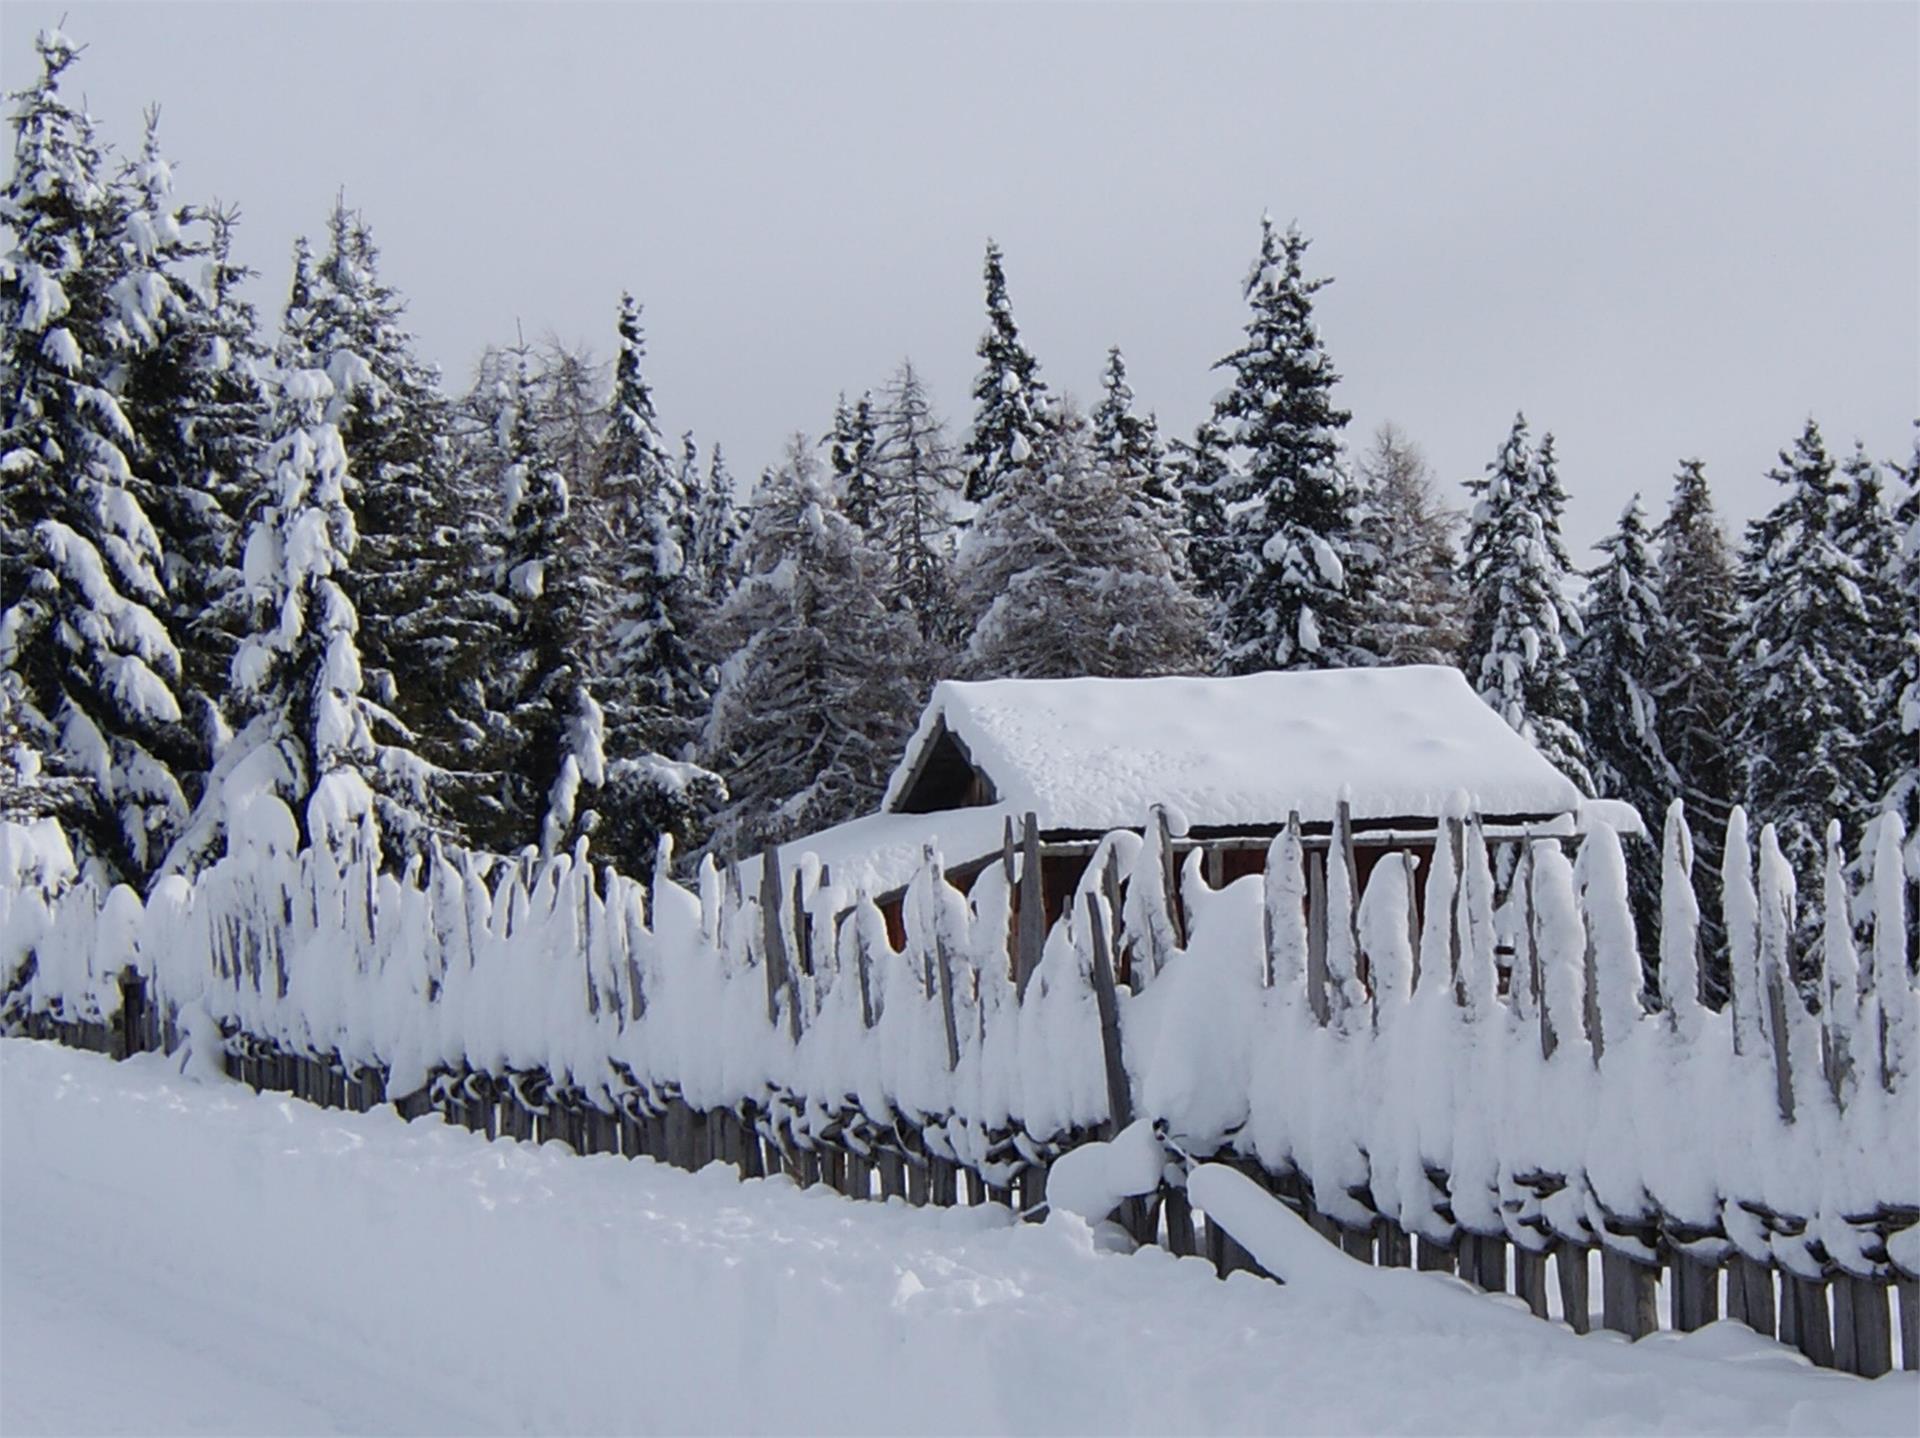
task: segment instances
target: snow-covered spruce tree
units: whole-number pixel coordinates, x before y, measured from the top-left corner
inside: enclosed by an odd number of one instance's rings
[[[131,258],[148,272],[142,288],[171,295],[171,302],[151,305],[148,332],[130,350],[119,372],[118,395],[138,442],[137,467],[147,475],[147,504],[165,557],[166,621],[182,655],[182,708],[195,735],[202,766],[208,766],[228,735],[223,701],[246,615],[239,593],[240,522],[258,477],[254,464],[267,438],[268,405],[260,374],[264,364],[253,308],[238,292],[251,274],[231,257],[235,211],[213,207],[188,212],[172,204],[170,170],[158,149],[150,115],[146,149],[128,178],[136,195],[122,241]],[[207,227],[205,240],[188,242],[182,226],[196,221]],[[199,260],[199,283],[168,272]],[[196,796],[203,775],[181,776]]]
[[[1173,467],[1153,414],[1138,415],[1121,348],[1112,345],[1102,379],[1102,398],[1091,413],[1093,458],[1114,477],[1131,512],[1158,536],[1175,573],[1185,578],[1188,573],[1183,509],[1175,487]]]
[[[980,504],[999,489],[1010,474],[1023,468],[1046,441],[1049,407],[1046,384],[1038,378],[1038,363],[1019,338],[1006,288],[1002,252],[992,240],[987,241],[984,268],[988,325],[976,350],[983,364],[972,389],[975,416],[961,455],[966,499]]]
[[[1196,592],[1206,610],[1210,646],[1217,657],[1225,635],[1224,609],[1219,597],[1227,591],[1233,570],[1233,554],[1227,530],[1227,501],[1232,480],[1225,439],[1219,423],[1210,416],[1199,424],[1192,441],[1176,441],[1171,470],[1181,507],[1187,563]]]
[[[0,823],[21,823],[46,818],[61,819],[64,828],[86,813],[93,802],[92,784],[67,772],[62,758],[43,743],[44,733],[29,728],[22,718],[22,703],[11,674],[0,674]]]
[[[1589,795],[1595,791],[1583,740],[1588,715],[1574,671],[1568,639],[1580,634],[1580,616],[1564,591],[1571,566],[1559,528],[1566,498],[1557,477],[1550,434],[1535,452],[1523,414],[1519,416],[1484,478],[1467,483],[1475,498],[1461,564],[1468,600],[1468,621],[1462,668],[1489,705]]]
[[[1636,494],[1623,511],[1616,529],[1598,546],[1608,557],[1592,574],[1586,601],[1583,638],[1576,655],[1576,674],[1589,711],[1586,738],[1590,769],[1598,795],[1631,803],[1650,835],[1658,832],[1667,805],[1679,790],[1678,780],[1660,744],[1653,657],[1666,630],[1644,511]],[[1658,933],[1661,856],[1656,844],[1636,838],[1626,845],[1637,931],[1649,947]]]
[[[1373,553],[1373,578],[1364,608],[1364,624],[1370,643],[1386,662],[1397,664],[1444,664],[1453,662],[1463,638],[1464,598],[1460,587],[1454,537],[1460,516],[1439,498],[1431,468],[1417,444],[1390,421],[1376,428],[1369,449],[1359,462],[1359,531]]]
[[[506,853],[534,845],[551,853],[593,826],[593,793],[605,783],[604,720],[588,688],[582,649],[589,641],[592,586],[578,543],[567,484],[542,448],[530,373],[520,355],[506,425],[501,530],[495,588],[501,619],[495,654],[483,682],[486,692],[485,739],[475,769],[493,782],[470,822],[474,837],[485,846]]]
[[[1728,816],[1739,795],[1733,731],[1738,712],[1737,680],[1731,657],[1739,610],[1734,569],[1700,461],[1687,459],[1679,467],[1667,516],[1655,532],[1659,550],[1656,584],[1664,625],[1653,634],[1649,657],[1649,685],[1658,705],[1658,735],[1688,812],[1697,854],[1693,878],[1699,894],[1706,993],[1713,1002],[1723,1002],[1727,991],[1725,940],[1720,898],[1723,845]]]
[[[448,408],[454,425],[449,440],[453,453],[439,538],[449,568],[461,568],[470,577],[463,593],[440,607],[429,638],[438,650],[432,684],[446,710],[441,723],[420,736],[421,752],[445,774],[440,796],[447,819],[464,842],[477,846],[516,847],[525,843],[538,821],[522,813],[518,822],[508,822],[509,783],[502,770],[519,757],[502,704],[515,692],[525,659],[519,636],[520,608],[507,591],[508,491],[524,482],[525,470],[515,470],[515,423],[523,409],[527,353],[523,345],[511,351],[490,347],[482,355],[471,390]]]
[[[1378,655],[1362,628],[1362,569],[1352,491],[1341,458],[1341,435],[1351,415],[1333,405],[1332,390],[1338,379],[1313,322],[1313,297],[1330,280],[1305,278],[1301,263],[1309,242],[1295,227],[1280,235],[1263,215],[1261,247],[1242,288],[1250,312],[1243,345],[1216,365],[1232,374],[1231,385],[1215,403],[1215,417],[1229,446],[1227,477],[1217,485],[1227,530],[1212,594],[1224,621],[1223,661],[1232,674],[1274,669],[1339,667],[1377,662]]]
[[[734,483],[726,465],[722,446],[714,444],[706,473],[701,481],[693,513],[694,539],[691,556],[692,569],[706,610],[710,612],[724,602],[738,580],[736,550],[745,524],[735,496]]]
[[[1746,602],[1745,623],[1735,649],[1744,700],[1737,747],[1745,762],[1745,803],[1757,820],[1772,822],[1800,884],[1802,933],[1818,932],[1825,826],[1837,817],[1848,834],[1860,835],[1881,799],[1869,740],[1878,718],[1885,675],[1871,669],[1882,640],[1873,630],[1858,563],[1841,541],[1847,490],[1812,419],[1770,475],[1787,490],[1773,510],[1750,524],[1741,564],[1741,589]]]
[[[621,299],[619,343],[598,487],[609,548],[602,579],[609,593],[608,653],[597,674],[598,697],[607,715],[610,758],[635,759],[650,754],[682,759],[702,726],[709,702],[707,679],[692,643],[704,597],[688,565],[687,542],[696,528],[691,498],[683,485],[683,469],[668,456],[658,429],[651,391],[643,372],[644,347],[639,307],[629,294]]]
[[[1914,451],[1906,467],[1894,466],[1903,484],[1896,501],[1895,522],[1901,545],[1895,560],[1895,595],[1904,617],[1897,627],[1902,650],[1895,671],[1897,740],[1884,807],[1901,814],[1909,840],[1908,873],[1920,873],[1920,425],[1916,423]]]
[[[358,537],[347,497],[348,461],[338,422],[348,409],[347,390],[366,376],[364,366],[345,350],[327,357],[332,370],[280,367],[273,379],[272,442],[258,460],[262,476],[245,542],[242,577],[252,623],[233,660],[232,699],[242,726],[222,753],[190,826],[168,858],[168,868],[191,870],[218,857],[221,840],[249,822],[249,813],[263,796],[276,798],[290,809],[304,843],[332,842],[372,812],[388,838],[404,844],[422,837],[418,812],[381,794],[419,792],[426,784],[412,751],[380,743],[381,714],[363,688],[354,606],[343,584]]]
[[[1898,769],[1915,765],[1912,740],[1901,742],[1900,671],[1905,654],[1915,643],[1916,615],[1902,596],[1899,569],[1901,540],[1882,470],[1857,442],[1853,454],[1841,465],[1844,499],[1834,519],[1835,540],[1857,571],[1861,603],[1867,619],[1862,663],[1876,690],[1869,726],[1862,733],[1876,797],[1892,791]]]
[[[693,431],[689,430],[682,434],[680,457],[676,477],[676,488],[684,498],[677,515],[673,537],[680,547],[688,568],[687,576],[696,607],[701,591],[698,572],[694,567],[693,555],[698,522],[697,518],[702,480],[697,439]]]
[[[340,398],[338,423],[349,461],[349,498],[359,539],[343,583],[358,615],[367,693],[394,722],[385,742],[404,747],[442,749],[449,744],[446,611],[462,602],[470,583],[463,557],[450,541],[454,523],[450,408],[440,392],[438,372],[415,357],[400,295],[379,278],[377,250],[363,217],[337,199],[329,220],[329,248],[313,267],[304,305],[288,310],[287,329],[294,348],[331,366],[330,356],[355,355],[365,372]],[[426,811],[437,801],[424,792],[411,801]]]
[[[659,835],[669,833],[683,849],[696,838],[721,789],[712,775],[688,763],[710,705],[710,667],[695,645],[710,600],[701,575],[692,566],[699,527],[696,454],[689,435],[679,465],[671,464],[659,433],[651,391],[643,370],[644,344],[638,304],[624,294],[618,325],[619,340],[596,487],[608,539],[602,578],[609,601],[611,651],[599,669],[598,686],[606,714],[608,773],[598,843],[618,862],[643,875],[650,873]]]
[[[729,648],[703,749],[703,760],[725,777],[731,800],[716,819],[711,846],[721,856],[744,854],[864,813],[877,801],[900,747],[913,724],[920,696],[909,667],[919,640],[910,618],[888,602],[883,592],[886,558],[836,507],[831,485],[804,439],[796,437],[781,465],[766,474],[754,496],[742,545],[745,573],[715,622]]]
[[[34,746],[92,785],[92,802],[76,817],[80,852],[103,863],[112,877],[144,883],[188,812],[178,774],[192,772],[196,760],[178,700],[180,654],[165,625],[164,556],[128,455],[138,441],[110,386],[146,308],[137,286],[125,287],[125,196],[107,183],[91,120],[61,98],[60,81],[79,51],[58,31],[43,31],[36,41],[43,72],[37,84],[15,95],[13,169],[0,201],[12,245],[0,270],[0,549],[0,666],[18,702],[17,720]]]
[[[833,428],[827,440],[832,478],[841,511],[865,532],[873,532],[878,522],[880,477],[876,467],[878,440],[877,422],[871,392],[866,391],[856,404],[849,406],[843,393],[836,406]]]
[[[879,479],[873,536],[888,560],[881,591],[888,602],[910,617],[920,636],[919,668],[925,680],[941,677],[951,648],[958,640],[960,627],[955,605],[952,568],[961,475],[924,385],[910,361],[905,361],[886,389],[878,418],[874,467]]]
[[[1204,609],[1176,571],[1163,537],[1140,510],[1134,472],[1097,452],[1085,420],[1063,410],[1054,438],[1034,472],[994,492],[980,509],[963,550],[960,586],[963,611],[973,622],[961,665],[971,677],[1057,678],[1082,675],[1129,676],[1196,672],[1205,651]]]

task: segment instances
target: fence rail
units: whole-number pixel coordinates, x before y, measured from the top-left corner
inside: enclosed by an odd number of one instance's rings
[[[905,898],[902,948],[869,898],[837,887],[810,857],[785,876],[771,853],[752,896],[709,866],[695,894],[660,875],[650,889],[569,854],[538,863],[441,852],[382,874],[371,820],[335,848],[245,847],[192,880],[166,879],[149,895],[19,881],[0,889],[0,1014],[9,1029],[115,1053],[185,1050],[254,1086],[361,1110],[386,1102],[497,1135],[825,1183],[848,1195],[941,1204],[998,1200],[1038,1213],[1054,1158],[1144,1117],[1176,1156],[1239,1166],[1357,1259],[1447,1270],[1585,1329],[1597,1254],[1603,1326],[1634,1336],[1734,1317],[1827,1365],[1869,1375],[1915,1365],[1920,1257],[1920,1109],[1912,1073],[1920,1038],[1897,820],[1881,821],[1856,886],[1832,837],[1819,943],[1797,947],[1792,875],[1767,829],[1756,868],[1742,815],[1729,828],[1724,881],[1732,995],[1722,1010],[1702,1003],[1690,838],[1678,807],[1667,816],[1657,983],[1646,984],[1617,839],[1597,830],[1571,859],[1559,840],[1489,845],[1471,814],[1447,821],[1418,894],[1410,855],[1378,862],[1361,892],[1347,824],[1310,851],[1295,824],[1274,839],[1263,872],[1212,890],[1192,853],[1177,881],[1165,825],[1107,835],[1057,923],[1040,931],[1036,856],[1015,849],[960,894],[932,851]],[[1173,1166],[1159,1191],[1125,1201],[1116,1216],[1140,1241],[1210,1256],[1222,1272],[1255,1265],[1229,1234],[1193,1211]]]

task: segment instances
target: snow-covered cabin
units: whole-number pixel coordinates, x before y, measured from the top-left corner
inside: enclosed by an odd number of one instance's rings
[[[954,681],[939,683],[889,783],[880,811],[791,842],[780,851],[784,874],[808,851],[830,868],[833,880],[873,895],[896,926],[900,893],[934,845],[949,879],[964,890],[1017,839],[1029,814],[1038,828],[1047,917],[1056,917],[1101,836],[1117,828],[1143,829],[1162,805],[1183,848],[1202,848],[1207,877],[1215,886],[1260,869],[1273,836],[1297,813],[1310,843],[1331,833],[1340,801],[1348,802],[1361,880],[1385,851],[1430,852],[1442,815],[1463,796],[1493,837],[1521,832],[1571,835],[1579,829],[1583,799],[1575,785],[1476,696],[1460,671],[1441,665],[1261,674],[1240,677]],[[741,876],[748,893],[759,882],[756,861]]]

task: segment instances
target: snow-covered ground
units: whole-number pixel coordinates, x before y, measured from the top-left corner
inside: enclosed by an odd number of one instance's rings
[[[357,1116],[178,1077],[155,1055],[120,1064],[43,1043],[0,1040],[0,1432],[167,1432],[1060,1431],[1864,1433],[1920,1431],[1920,1380],[1901,1374],[1870,1383],[1822,1371],[1732,1325],[1629,1344],[1515,1317],[1497,1301],[1407,1302],[1391,1282],[1216,1280],[1202,1261],[1104,1252],[1076,1218],[1013,1225],[1003,1210],[861,1205],[777,1180],[742,1184],[723,1168],[690,1176],[651,1164],[485,1140],[432,1119],[406,1125],[389,1111]]]

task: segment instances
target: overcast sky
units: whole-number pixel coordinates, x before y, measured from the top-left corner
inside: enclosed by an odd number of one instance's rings
[[[1836,450],[1859,438],[1880,458],[1908,453],[1920,387],[1920,12],[1916,4],[1321,6],[193,4],[8,1],[0,10],[0,78],[11,91],[33,78],[32,31],[59,18],[88,51],[69,77],[121,152],[138,149],[141,106],[157,100],[182,199],[239,203],[241,257],[264,273],[257,299],[277,314],[295,234],[319,234],[336,188],[367,215],[424,353],[462,385],[483,345],[549,330],[607,352],[620,289],[642,298],[662,427],[722,441],[744,479],[773,459],[785,434],[826,425],[838,390],[877,385],[910,354],[957,432],[965,423],[982,317],[980,253],[989,234],[1004,246],[1016,317],[1052,386],[1091,399],[1108,344],[1124,346],[1138,395],[1172,434],[1189,432],[1223,381],[1208,367],[1238,342],[1243,275],[1265,210],[1311,235],[1310,268],[1337,277],[1318,308],[1357,446],[1386,417],[1417,438],[1447,481],[1481,472],[1518,408],[1558,436],[1577,563],[1636,488],[1658,512],[1680,456],[1700,455],[1733,523],[1773,502],[1764,472],[1812,413]]]

